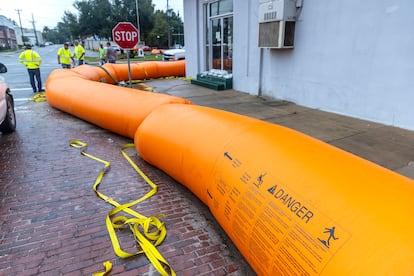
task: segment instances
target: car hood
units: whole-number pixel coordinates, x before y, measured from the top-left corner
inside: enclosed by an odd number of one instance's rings
[[[167,50],[163,52],[164,54],[169,55],[174,55],[180,53],[185,53],[185,50],[183,49],[170,49],[172,50]]]

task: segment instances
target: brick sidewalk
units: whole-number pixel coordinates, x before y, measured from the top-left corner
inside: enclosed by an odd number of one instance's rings
[[[111,162],[111,168],[101,184],[100,191],[121,203],[133,201],[145,194],[150,189],[120,154],[120,146],[133,141],[98,128],[52,108],[45,103],[31,103],[16,109],[18,126],[16,132],[10,135],[0,136],[0,193],[1,197],[0,214],[1,225],[0,260],[0,275],[90,275],[94,272],[103,270],[102,262],[109,260],[115,265],[110,275],[159,275],[143,254],[123,260],[114,254],[105,225],[105,217],[111,206],[97,197],[91,188],[102,165],[79,154],[79,150],[69,147],[68,139],[81,139],[89,144],[88,152]],[[133,159],[158,187],[158,193],[132,209],[150,217],[161,213],[166,214],[167,237],[163,244],[158,247],[159,251],[167,260],[178,275],[255,275],[252,270],[203,204],[186,189],[162,172],[140,160],[133,150]],[[121,237],[123,248],[134,252],[132,237],[126,232],[122,232]]]
[[[112,167],[101,184],[100,191],[121,203],[132,201],[145,194],[150,189],[122,157],[120,153],[120,146],[133,141],[98,128],[52,108],[45,103],[30,103],[16,109],[18,126],[16,133],[0,137],[0,217],[1,221],[0,264],[0,275],[89,275],[103,269],[102,262],[109,260],[115,265],[110,275],[158,275],[144,255],[125,259],[115,257],[105,226],[105,217],[111,207],[96,196],[91,188],[102,165],[79,154],[79,150],[69,147],[68,139],[81,139],[89,144],[88,152],[111,162]],[[215,91],[191,85],[178,79],[167,80],[154,80],[146,83],[157,91],[186,98],[198,104],[235,112],[289,127],[312,136],[414,179],[414,132],[380,124],[307,108],[287,102],[261,98],[234,91]],[[168,232],[166,240],[157,248],[179,275],[256,275],[204,205],[185,188],[165,174],[145,163],[132,151],[133,159],[159,187],[157,195],[133,208],[148,217],[165,212]],[[131,236],[125,233],[122,237],[124,248],[134,247]]]

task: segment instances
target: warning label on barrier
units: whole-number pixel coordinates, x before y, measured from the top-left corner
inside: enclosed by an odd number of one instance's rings
[[[270,164],[265,168],[260,163],[243,156],[236,151],[228,150],[217,165],[214,187],[210,187],[209,192],[213,199],[212,211],[223,227],[245,256],[254,269],[261,274],[270,275],[312,275],[321,273],[324,267],[345,243],[350,239],[351,235],[340,225],[312,204],[313,200],[307,197],[307,191],[300,191],[300,185],[286,184],[277,174],[277,169],[272,168]]]

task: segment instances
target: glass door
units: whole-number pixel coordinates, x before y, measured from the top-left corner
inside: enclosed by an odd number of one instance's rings
[[[210,68],[215,69],[225,70],[231,73],[232,69],[232,63],[233,41],[233,16],[227,17],[215,18],[210,20],[211,27],[210,28],[211,32],[210,55],[207,55],[212,57],[208,62]]]
[[[227,18],[223,18],[223,34],[222,55],[222,69],[226,70],[230,72],[232,71],[233,41],[233,17],[229,17]]]
[[[233,43],[233,0],[220,0],[214,1],[206,5],[206,13],[207,17],[206,28],[206,58],[207,70],[214,69],[225,70],[231,73],[232,71]]]
[[[212,41],[211,47],[212,51],[212,64],[211,68],[216,69],[221,69],[220,60],[221,60],[222,52],[222,27],[221,29],[222,23],[221,25],[222,21],[221,19],[215,19],[211,20],[212,30],[211,36],[212,35],[211,41]]]

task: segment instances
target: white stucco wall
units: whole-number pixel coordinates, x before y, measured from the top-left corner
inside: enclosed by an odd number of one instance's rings
[[[234,6],[234,13],[233,20],[234,28],[233,33],[234,37],[233,54],[233,89],[255,95],[259,94],[260,86],[260,70],[261,66],[260,53],[258,46],[258,3],[255,1],[235,1]]]
[[[205,70],[206,66],[206,59],[204,55],[205,48],[204,25],[204,15],[203,8],[204,0],[183,0],[184,14],[184,22],[185,26],[184,31],[185,38],[186,60],[186,74],[189,78],[190,76],[195,78],[197,74]]]
[[[263,74],[262,89],[263,94],[292,101],[302,105],[371,120],[414,130],[414,78],[410,77],[414,75],[414,36],[410,35],[414,20],[412,13],[414,2],[409,0],[399,0],[333,1],[313,0],[312,2],[304,1],[304,7],[297,23],[294,50],[281,52],[273,50],[264,50],[263,66],[267,72]]]
[[[234,89],[256,95],[261,95],[292,101],[301,105],[392,125],[414,130],[414,35],[412,35],[414,0],[367,0],[363,1],[351,0],[345,1],[303,0],[303,7],[296,24],[295,45],[294,50],[279,50],[261,49],[257,48],[258,26],[258,0],[234,1],[234,36],[233,85]],[[202,5],[205,0],[184,0],[186,48],[190,56],[187,56],[187,75],[192,76],[205,68],[202,47],[196,45],[203,35]],[[201,17],[196,15],[193,9],[198,9]]]

